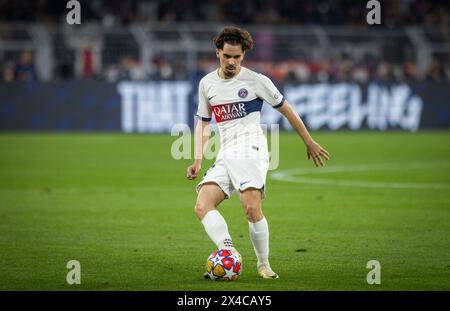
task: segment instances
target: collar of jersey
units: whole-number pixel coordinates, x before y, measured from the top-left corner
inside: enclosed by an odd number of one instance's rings
[[[235,80],[238,76],[240,76],[243,71],[246,68],[242,66],[241,65],[241,69],[238,74],[233,77],[234,78],[227,79],[221,78],[219,74],[219,69],[220,69],[219,67],[216,71],[217,76],[219,79],[219,80],[224,82],[231,81]]]

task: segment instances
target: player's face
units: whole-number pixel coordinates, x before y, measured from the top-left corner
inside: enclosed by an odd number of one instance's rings
[[[225,42],[223,49],[217,49],[216,54],[220,61],[220,65],[221,71],[225,78],[231,78],[235,76],[240,71],[241,63],[244,57],[244,53],[241,45],[232,45]]]

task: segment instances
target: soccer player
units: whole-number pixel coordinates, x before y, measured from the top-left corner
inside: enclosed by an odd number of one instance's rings
[[[249,224],[249,233],[257,258],[257,269],[260,276],[267,279],[275,279],[279,276],[272,270],[269,261],[269,234],[268,223],[262,212],[262,201],[264,197],[265,181],[269,165],[269,159],[267,143],[260,124],[260,112],[264,101],[284,115],[301,138],[306,146],[307,158],[313,160],[316,166],[323,166],[325,161],[329,159],[329,153],[313,140],[300,117],[277,89],[270,79],[263,75],[241,66],[246,51],[253,48],[252,36],[245,30],[235,27],[224,27],[213,40],[216,47],[216,54],[221,66],[201,79],[198,92],[199,100],[197,115],[198,120],[195,130],[195,162],[187,168],[187,179],[194,180],[201,170],[202,157],[210,136],[209,123],[214,113],[220,136],[221,148],[214,163],[197,186],[198,197],[195,206],[195,213],[202,223],[207,234],[219,249],[235,249],[225,220],[217,209],[220,203],[231,196],[234,191],[238,193]]]

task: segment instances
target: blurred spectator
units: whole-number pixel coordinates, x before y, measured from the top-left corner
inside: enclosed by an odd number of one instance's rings
[[[108,82],[127,81],[140,81],[148,79],[148,75],[145,71],[142,65],[132,56],[127,55],[122,58],[117,66],[110,65],[105,72],[105,78]]]
[[[104,73],[104,79],[109,82],[126,81],[137,81],[148,80],[149,76],[142,65],[134,58],[128,55],[126,55],[121,58],[119,65],[109,65],[106,69]]]
[[[441,82],[445,81],[446,77],[446,74],[441,62],[438,58],[434,56],[432,58],[427,70],[426,76],[426,80],[430,81]]]
[[[157,56],[153,58],[152,63],[152,70],[150,76],[151,80],[170,80],[174,78],[174,73],[171,65],[164,57],[160,56]]]
[[[144,69],[138,61],[132,57],[127,55],[123,57],[120,63],[119,70],[118,79],[121,80],[131,80],[133,81],[146,80],[148,77]]]
[[[80,66],[81,66],[80,70],[80,74],[81,78],[86,79],[92,78],[93,77],[95,73],[94,64],[95,60],[94,59],[95,57],[93,52],[89,49],[85,49],[80,52],[81,56],[80,57]]]
[[[10,82],[14,81],[14,67],[15,67],[13,62],[7,62],[2,65],[4,66],[0,66],[1,72],[1,81],[6,82]]]
[[[352,80],[358,83],[366,83],[369,81],[370,75],[369,71],[367,67],[363,65],[357,65],[353,70],[351,75],[352,79]]]
[[[35,81],[37,80],[37,76],[33,58],[33,56],[32,52],[28,51],[23,51],[20,55],[20,56],[19,60],[14,69],[14,79],[17,81]]]
[[[311,80],[311,72],[309,67],[306,63],[302,62],[295,67],[294,71],[295,78],[296,78],[298,82],[307,82]]]
[[[376,69],[375,80],[379,81],[380,82],[387,83],[394,82],[394,76],[392,70],[392,65],[389,63],[385,61],[381,61],[378,65]]]
[[[419,75],[418,71],[417,66],[414,61],[408,61],[403,65],[404,73],[404,77],[406,81],[414,81],[419,79]]]
[[[340,67],[339,75],[338,76],[338,80],[343,82],[347,82],[351,81],[352,77],[351,72],[352,74],[353,65],[354,65],[352,60],[348,58],[346,58],[339,63]]]

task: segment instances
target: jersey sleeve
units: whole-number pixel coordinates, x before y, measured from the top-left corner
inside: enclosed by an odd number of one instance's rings
[[[196,115],[197,118],[203,121],[211,121],[211,111],[209,103],[207,99],[207,96],[204,89],[204,82],[202,79],[199,84],[198,91],[198,107]]]
[[[268,103],[274,108],[278,108],[282,106],[284,102],[284,98],[277,88],[269,78],[262,74],[258,74],[257,77],[256,93],[258,97],[262,99]]]

